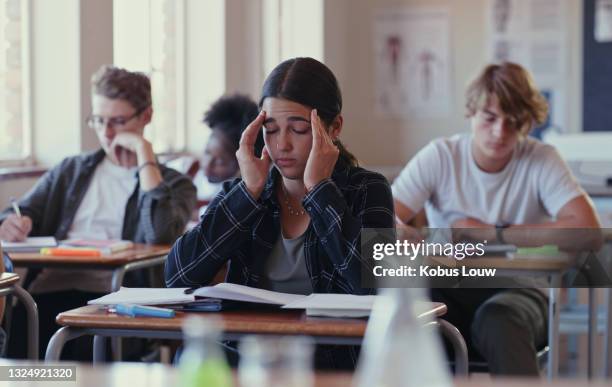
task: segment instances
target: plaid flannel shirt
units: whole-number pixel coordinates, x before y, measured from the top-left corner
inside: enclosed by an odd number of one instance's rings
[[[187,287],[207,285],[224,264],[230,261],[225,281],[260,288],[264,286],[262,279],[265,275],[262,271],[274,245],[281,232],[279,204],[276,197],[274,186],[281,176],[274,167],[259,200],[255,200],[249,193],[244,182],[240,179],[224,183],[223,189],[212,202],[196,227],[177,240],[168,256],[165,269],[167,287]],[[362,265],[372,266],[371,260],[361,256],[360,236],[362,228],[394,228],[393,200],[389,184],[382,175],[349,165],[341,159],[337,163],[331,178],[325,179],[305,195],[302,204],[312,220],[306,231],[304,244],[306,265],[314,292],[358,294],[372,293],[373,289],[361,288],[361,275]]]

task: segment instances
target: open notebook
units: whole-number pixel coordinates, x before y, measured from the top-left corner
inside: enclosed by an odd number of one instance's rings
[[[114,305],[123,303],[145,305],[177,305],[195,303],[202,299],[217,299],[282,306],[287,309],[305,309],[308,315],[339,317],[363,317],[369,315],[376,296],[366,296],[331,294],[312,294],[308,296],[276,292],[229,283],[221,283],[214,286],[201,288],[193,290],[188,288],[122,288],[118,291],[88,302],[95,305]]]

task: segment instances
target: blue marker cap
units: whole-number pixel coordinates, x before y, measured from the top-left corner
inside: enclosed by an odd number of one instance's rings
[[[155,307],[138,305],[128,304],[117,304],[115,310],[116,313],[120,315],[124,315],[132,317],[150,317],[167,318],[171,318],[175,316],[175,311],[171,309]]]

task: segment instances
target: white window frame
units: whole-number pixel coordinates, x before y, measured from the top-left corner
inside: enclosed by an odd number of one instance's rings
[[[130,58],[120,53],[115,59],[115,64],[120,67],[125,67],[131,71],[141,71],[149,75],[152,83],[153,111],[154,110],[152,123],[145,130],[145,136],[152,141],[155,151],[163,153],[184,151],[186,147],[187,129],[185,120],[186,114],[185,53],[185,0],[139,0],[145,10],[140,14],[149,17],[145,22],[147,31],[146,35],[147,47],[143,47]],[[161,106],[164,102],[156,98],[157,91],[162,88],[155,84],[155,72],[160,71],[154,62],[154,44],[161,44],[156,39],[152,39],[151,24],[152,18],[151,14],[154,1],[165,2],[172,5],[175,17],[174,40],[173,77],[170,82],[174,92],[168,96],[164,93],[164,98],[168,98],[165,103],[172,101],[173,109],[169,111],[170,121],[164,124],[160,121],[164,116]],[[155,132],[158,127],[155,125],[163,125],[166,129],[165,136],[160,138]],[[120,43],[119,39],[128,34],[115,31],[114,46]],[[116,4],[126,0],[114,0]],[[113,18],[117,17],[116,10]]]
[[[31,42],[30,24],[31,16],[31,0],[12,0],[20,2],[20,32],[21,76],[21,88],[20,92],[21,98],[21,118],[22,150],[21,157],[15,158],[2,158],[0,154],[0,167],[30,166],[34,164],[32,132],[32,119],[31,114],[32,110],[31,87],[31,51],[32,47]],[[4,0],[0,6],[6,6]]]
[[[291,58],[308,56],[323,62],[324,58],[324,0],[263,0],[262,8],[263,22],[263,69],[266,77],[273,68],[284,60]],[[312,28],[318,26],[321,28]]]

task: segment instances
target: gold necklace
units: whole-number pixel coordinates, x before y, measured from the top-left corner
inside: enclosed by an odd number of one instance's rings
[[[303,207],[299,210],[296,210],[290,205],[289,200],[288,194],[284,186],[281,181],[281,186],[284,196],[284,202],[288,210],[290,215],[295,216],[301,216],[305,214],[305,211]]]

